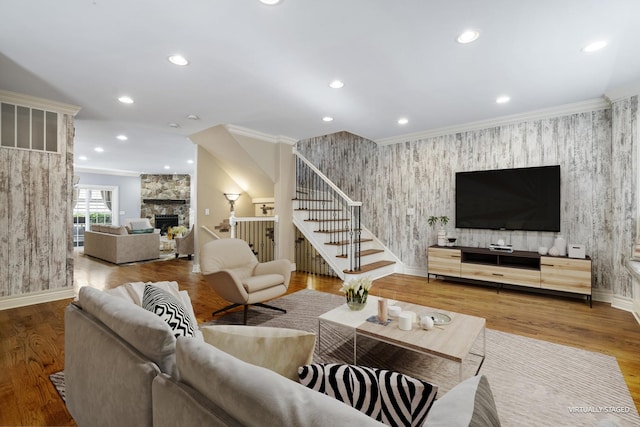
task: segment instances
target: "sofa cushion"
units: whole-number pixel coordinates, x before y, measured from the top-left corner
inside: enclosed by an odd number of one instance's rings
[[[156,363],[161,371],[173,375],[175,370],[175,347],[176,339],[169,325],[158,316],[128,301],[93,288],[86,286],[79,289],[79,305],[86,311],[98,319],[116,334],[149,359]]]
[[[478,375],[470,378],[457,385],[442,397],[436,401],[429,413],[425,425],[431,427],[468,427],[499,427],[500,423],[493,396],[487,378],[483,375]]]
[[[294,381],[298,381],[298,368],[312,362],[315,343],[315,334],[309,332],[292,329],[267,327],[234,325],[208,325],[201,328],[205,342],[206,342],[231,355],[251,364],[264,367],[280,374]]]
[[[137,219],[131,220],[129,224],[131,229],[134,231],[136,230],[140,230],[153,229],[153,227],[150,222],[149,219],[145,218],[139,218],[141,219]]]
[[[142,302],[142,307],[156,314],[170,326],[176,337],[181,336],[193,337],[197,328],[197,324],[191,317],[182,303],[168,292],[150,284],[145,284]]]
[[[438,387],[426,382],[392,371],[381,369],[350,365],[336,364],[314,364],[301,367],[299,371],[300,382],[310,388],[339,400],[353,407],[375,419],[389,425],[421,426],[425,418],[435,399]]]
[[[185,290],[180,291],[179,288],[178,283],[174,281],[160,281],[158,282],[130,282],[104,291],[105,292],[124,298],[139,306],[142,306],[142,301],[145,285],[148,284],[158,287],[168,292],[182,303],[190,317],[196,324],[197,321],[191,300],[187,291]],[[196,330],[196,337],[202,339],[202,333],[198,330]]]
[[[178,379],[198,391],[243,425],[252,426],[295,426],[299,427],[312,426],[345,425],[364,426],[381,424],[358,411],[325,395],[318,393],[265,368],[246,363],[204,342],[184,337],[178,337],[176,352]]]

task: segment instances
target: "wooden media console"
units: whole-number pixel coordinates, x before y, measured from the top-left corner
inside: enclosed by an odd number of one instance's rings
[[[592,306],[592,275],[590,258],[580,259],[569,258],[565,256],[543,256],[536,252],[522,251],[505,252],[482,248],[433,246],[428,248],[428,254],[427,279],[430,275],[434,275],[496,283],[498,292],[503,284],[584,295]]]

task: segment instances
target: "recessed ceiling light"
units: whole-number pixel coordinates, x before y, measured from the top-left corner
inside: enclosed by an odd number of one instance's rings
[[[474,41],[478,38],[480,34],[478,31],[474,30],[467,30],[460,34],[457,38],[457,42],[463,44],[465,44],[470,43]]]
[[[105,150],[101,147],[95,147],[94,150],[95,151],[99,153],[105,152],[103,151]]]
[[[189,64],[189,62],[186,58],[181,55],[175,54],[177,55],[172,55],[168,57],[168,59],[172,64],[180,66],[185,66]]]
[[[135,103],[134,102],[134,101],[131,97],[127,96],[122,96],[117,99],[122,103],[129,104]]]
[[[496,98],[496,103],[497,103],[501,104],[506,103],[510,101],[510,97],[506,95],[503,95]]]
[[[344,83],[342,81],[338,80],[334,80],[328,85],[332,88],[337,89],[344,87]]]
[[[279,3],[280,3],[281,0],[258,0],[262,3],[268,5],[275,5]]]
[[[168,126],[172,128],[179,128],[180,126],[179,124],[175,123],[169,123]]]
[[[193,164],[194,162],[194,161],[190,159],[188,160],[187,161],[188,164]]]
[[[326,116],[321,119],[325,122],[330,122],[334,120],[333,117],[327,116]]]
[[[87,156],[81,155],[77,158],[80,160],[84,161],[88,160]]]
[[[165,170],[169,170],[170,168],[170,166],[169,165],[165,165],[164,168]]]
[[[121,134],[116,137],[116,138],[121,141],[125,141],[129,139],[128,138],[126,135]]]
[[[200,119],[199,116],[198,116],[194,114],[191,114],[187,116],[187,119],[192,120],[198,120]]]
[[[401,125],[404,125],[408,123],[408,119],[406,118],[401,118],[397,120],[397,123]]]
[[[606,46],[608,44],[604,41],[598,41],[591,43],[582,48],[582,52],[589,53],[594,52],[600,50]]]

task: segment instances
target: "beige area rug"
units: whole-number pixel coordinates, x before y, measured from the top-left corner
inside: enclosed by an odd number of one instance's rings
[[[486,358],[480,370],[489,380],[503,426],[590,426],[601,425],[640,426],[640,418],[615,358],[606,355],[487,329],[486,334]],[[439,395],[447,391],[458,382],[458,365],[358,337],[358,364],[391,369],[424,379],[439,386]],[[258,307],[250,309],[248,324],[301,329],[317,333],[319,315],[343,303],[343,297],[311,290],[303,290],[272,301],[273,305],[287,309],[287,315]],[[322,327],[322,353],[316,347],[315,362],[352,362],[352,343],[349,335],[332,327]],[[217,318],[208,323],[242,324],[242,311],[236,311]],[[463,365],[464,377],[474,375],[478,365],[478,358],[472,357]]]

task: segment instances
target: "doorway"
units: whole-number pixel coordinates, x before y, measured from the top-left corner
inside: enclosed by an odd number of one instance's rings
[[[73,243],[74,247],[84,246],[84,232],[91,229],[91,224],[97,224],[118,225],[118,201],[119,199],[117,186],[77,185],[74,187],[73,214]]]

